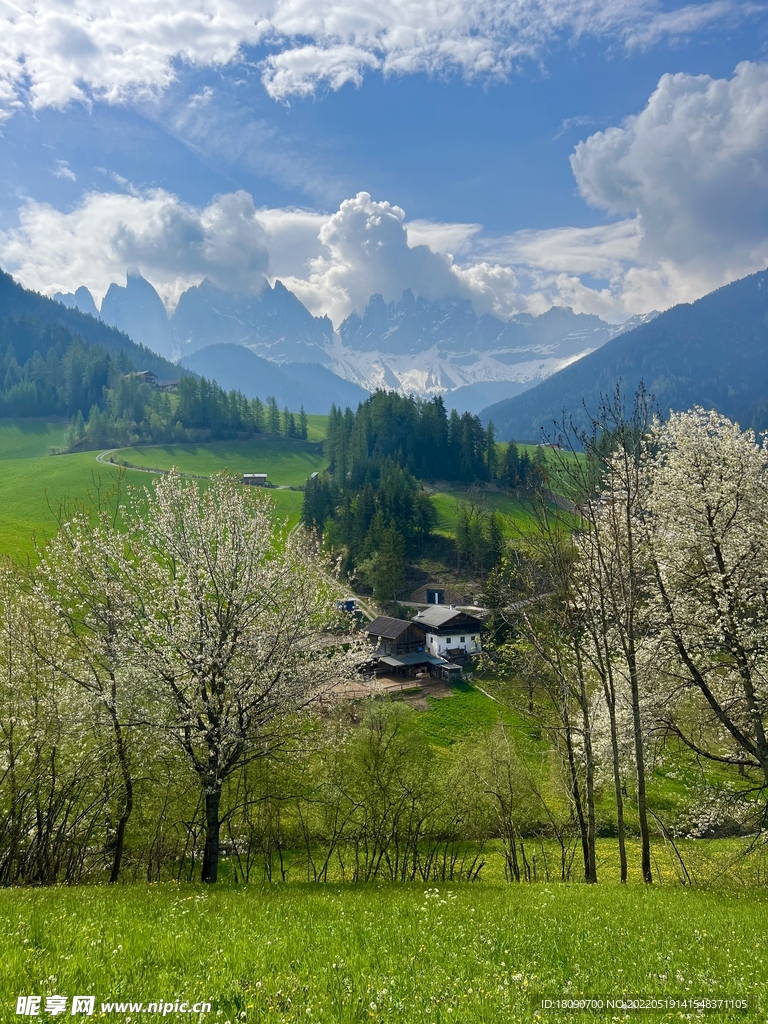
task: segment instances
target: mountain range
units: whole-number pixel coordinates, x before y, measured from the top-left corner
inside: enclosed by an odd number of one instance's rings
[[[764,430],[768,423],[768,269],[725,286],[692,303],[678,305],[628,333],[614,339],[520,395],[490,405],[480,415],[485,424],[492,419],[500,439],[536,439],[562,421],[563,413],[586,425],[588,412],[596,413],[601,395],[610,395],[620,381],[625,395],[631,397],[641,380],[654,397],[661,415],[696,405],[713,408],[746,426]]]
[[[432,303],[407,291],[394,303],[374,294],[361,315],[351,313],[335,333],[327,317],[315,317],[279,281],[253,296],[233,296],[205,281],[184,293],[171,317],[150,282],[130,274],[125,287],[112,284],[99,311],[86,288],[53,301],[24,290],[7,275],[0,276],[0,316],[33,316],[43,321],[61,323],[90,341],[114,348],[134,346],[128,335],[103,322],[109,318],[139,341],[173,355],[185,368],[262,399],[273,393],[281,404],[324,412],[332,403],[354,406],[377,386],[425,396],[441,393],[448,407],[480,413],[484,422],[493,421],[500,439],[537,439],[565,414],[583,423],[620,381],[628,397],[642,380],[662,413],[701,404],[761,430],[768,424],[768,269],[726,286],[694,302],[633,319],[617,328],[595,317],[556,307],[539,316],[518,315],[505,322],[491,316],[477,316],[469,302]],[[178,374],[179,368],[141,346],[134,362],[165,377]]]
[[[26,318],[44,324],[54,324],[65,328],[71,335],[79,336],[87,343],[100,346],[110,352],[126,352],[136,367],[142,370],[150,370],[162,379],[173,379],[179,377],[179,367],[142,344],[136,342],[124,332],[106,323],[99,317],[94,305],[93,313],[77,308],[67,308],[59,302],[22,287],[8,274],[0,270],[0,319],[18,319]],[[81,301],[86,304],[85,296],[80,294]],[[86,295],[90,296],[86,289],[81,289]]]
[[[200,364],[225,387],[235,378],[243,390],[263,389],[255,363],[244,362],[231,346],[238,345],[275,364],[320,364],[337,377],[369,392],[381,387],[424,396],[444,394],[447,406],[477,412],[490,403],[512,396],[656,314],[632,319],[619,327],[607,323],[596,316],[574,313],[570,308],[554,307],[538,317],[523,313],[505,321],[490,315],[477,316],[469,300],[435,303],[406,290],[398,301],[386,303],[380,294],[372,295],[362,315],[352,312],[335,332],[328,317],[316,317],[280,282],[265,284],[258,294],[232,295],[206,280],[184,292],[170,316],[153,286],[138,274],[128,274],[125,286],[112,283],[104,298],[98,315],[163,355],[191,368]],[[96,304],[88,290],[80,287],[74,294],[56,294],[59,303],[96,315]],[[326,375],[318,376],[317,386],[339,393],[339,382]],[[214,346],[216,350],[197,361],[197,354]]]
[[[273,288],[267,283],[259,293],[237,297],[216,287],[207,279],[185,291],[170,317],[156,289],[139,274],[128,273],[125,287],[112,282],[104,297],[98,315],[92,294],[83,286],[74,293],[56,293],[55,299],[65,305],[100,316],[107,323],[114,325],[168,358],[185,358],[200,349],[215,344],[244,344],[277,362],[291,361],[324,362],[324,349],[332,337],[333,329],[329,318],[314,318],[300,301],[278,281]]]
[[[354,383],[339,378],[326,367],[316,363],[289,362],[278,364],[260,356],[245,346],[234,344],[216,344],[201,349],[181,360],[184,367],[209,379],[215,379],[226,391],[239,390],[248,398],[274,396],[281,408],[287,406],[294,411],[303,406],[306,413],[326,414],[332,403],[342,408],[349,406],[354,409],[369,396],[369,392]]]

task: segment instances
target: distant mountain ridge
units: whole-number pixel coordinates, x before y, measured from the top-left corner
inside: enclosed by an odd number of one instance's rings
[[[570,361],[592,351],[636,323],[614,326],[593,315],[574,313],[571,308],[554,307],[539,316],[518,314],[506,322],[492,315],[477,316],[469,300],[435,303],[406,290],[399,301],[387,303],[379,293],[370,298],[363,316],[353,313],[340,325],[331,354],[334,371],[372,390],[377,387],[396,388],[403,392],[427,395],[490,382],[514,382],[508,393],[513,394],[551,374]],[[633,320],[638,321],[655,317],[655,312]]]
[[[279,280],[254,295],[232,295],[206,280],[184,292],[170,317],[153,286],[138,274],[128,274],[125,286],[111,284],[101,306],[101,316],[164,355],[187,361],[196,351],[216,345],[238,344],[275,363],[312,363],[324,365],[337,376],[369,391],[382,388],[425,397],[444,393],[451,405],[461,397],[475,412],[490,401],[514,395],[603,344],[635,324],[611,325],[593,315],[574,313],[571,308],[553,307],[542,315],[520,314],[506,321],[490,315],[478,316],[468,299],[435,303],[406,290],[397,302],[386,302],[380,294],[372,295],[362,315],[351,313],[335,333],[328,317],[315,317]],[[57,299],[66,304],[95,310],[92,296],[82,287],[74,294],[58,294]],[[494,385],[487,393],[480,385]]]
[[[586,416],[584,407],[595,412],[602,394],[611,394],[619,381],[630,397],[641,380],[654,395],[661,413],[686,409],[695,404],[713,408],[747,426],[763,429],[768,425],[768,269],[725,286],[690,304],[681,304],[613,340],[524,393],[491,405],[481,412],[483,422],[493,421],[500,439],[533,438],[562,418],[563,411],[584,423]]]
[[[258,397],[262,400],[274,396],[280,407],[287,406],[295,412],[302,406],[307,413],[326,414],[333,403],[342,408],[349,406],[354,409],[369,396],[369,392],[355,384],[338,377],[325,367],[315,363],[287,362],[277,364],[257,355],[251,349],[235,344],[217,344],[198,350],[181,361],[185,368],[213,380],[226,390],[238,390],[250,398]]]
[[[573,313],[570,309],[555,307],[538,317],[521,313],[505,322],[491,315],[477,316],[469,299],[440,304],[434,303],[422,297],[415,297],[410,289],[406,289],[398,302],[385,303],[381,293],[371,296],[362,318],[354,312],[340,325],[339,332],[344,344],[359,351],[379,350],[385,340],[388,352],[395,354],[415,353],[435,345],[448,352],[459,348],[479,351],[508,349],[523,358],[509,361],[522,362],[525,356],[546,346],[559,345],[564,355],[569,350],[577,351],[596,334],[609,330],[608,325],[597,316]],[[572,343],[563,347],[562,342],[567,335]]]
[[[126,351],[137,369],[150,370],[163,379],[171,379],[179,376],[179,367],[145,346],[134,341],[125,333],[78,308],[67,308],[60,302],[24,288],[8,274],[0,270],[0,318],[17,318],[28,317],[45,324],[56,324],[64,327],[74,335],[78,335],[89,344],[98,345],[111,352]]]
[[[334,333],[328,317],[314,317],[293,293],[278,281],[271,287],[267,282],[257,295],[235,296],[218,288],[207,279],[183,292],[174,312],[169,316],[161,299],[151,283],[138,274],[128,273],[125,286],[111,284],[103,300],[100,313],[102,320],[119,328],[169,358],[184,358],[200,349],[215,344],[242,344],[276,361],[326,361],[325,348]],[[89,291],[81,287],[75,294],[56,293],[55,299],[69,306],[97,308]]]

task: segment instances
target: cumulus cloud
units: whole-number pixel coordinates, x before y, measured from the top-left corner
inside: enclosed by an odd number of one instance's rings
[[[480,225],[433,223],[424,220],[407,223],[403,209],[388,202],[374,200],[368,192],[362,192],[342,203],[337,212],[324,220],[317,237],[320,253],[308,260],[301,274],[281,277],[315,315],[327,313],[336,325],[353,310],[362,313],[371,295],[380,292],[386,301],[398,300],[406,289],[435,302],[469,298],[477,312],[508,316],[526,306],[514,268],[473,259],[471,243],[480,230]],[[470,262],[458,263],[447,249],[448,244],[454,250],[461,249]]]
[[[613,215],[631,215],[639,227],[635,263],[627,282],[633,292],[688,298],[765,266],[768,261],[768,64],[741,63],[730,80],[683,74],[663,75],[643,112],[626,120],[622,125],[595,134],[577,146],[570,162],[580,191],[588,203]]]
[[[180,65],[221,66],[240,58],[245,48],[266,47],[262,78],[269,94],[279,99],[312,93],[320,83],[336,90],[347,83],[359,84],[369,71],[395,74],[457,72],[468,77],[506,77],[521,58],[538,58],[548,42],[568,34],[574,39],[586,34],[622,40],[628,46],[647,46],[661,38],[687,35],[713,22],[743,15],[750,7],[735,0],[683,5],[661,13],[655,0],[478,0],[390,0],[386,3],[362,5],[352,0],[191,0],[181,6],[172,0],[135,0],[129,7],[101,0],[5,0],[0,8],[0,109],[11,112],[23,96],[36,108],[98,98],[117,103],[138,95],[163,91],[174,78]]]
[[[318,236],[323,252],[309,262],[309,277],[303,281],[292,277],[290,284],[309,305],[316,308],[321,301],[332,320],[338,320],[351,309],[363,310],[371,294],[379,291],[387,301],[397,298],[409,287],[433,301],[465,296],[467,292],[448,255],[434,251],[426,245],[409,246],[404,210],[387,202],[374,201],[368,193],[360,192],[356,197],[343,201],[338,210],[322,226]]]
[[[477,224],[407,221],[404,209],[362,191],[331,213],[298,209],[255,209],[251,197],[242,191],[217,198],[200,210],[165,192],[90,193],[69,213],[30,200],[21,208],[18,227],[0,235],[0,261],[26,285],[46,291],[72,291],[83,283],[99,296],[130,267],[137,267],[172,305],[182,289],[207,276],[224,288],[242,292],[259,288],[265,275],[283,280],[315,314],[328,313],[337,325],[352,309],[362,310],[373,292],[397,300],[406,287],[431,300],[470,299],[477,312],[508,316],[523,309],[538,313],[557,303],[619,321],[632,314],[687,301],[768,264],[768,64],[743,63],[729,80],[681,74],[663,76],[644,109],[618,126],[596,132],[576,147],[570,162],[584,200],[615,219],[593,227],[522,230],[502,238],[488,238]]]
[[[97,298],[103,296],[112,281],[121,281],[129,269],[137,269],[150,280],[169,306],[173,306],[183,290],[207,276],[226,291],[249,292],[262,288],[268,268],[265,230],[258,219],[250,194],[238,192],[216,198],[202,210],[183,203],[174,195],[159,189],[141,193],[88,193],[72,211],[62,212],[47,204],[28,201],[20,209],[18,227],[0,234],[0,260],[24,285],[51,294],[57,291],[71,292],[84,283]]]

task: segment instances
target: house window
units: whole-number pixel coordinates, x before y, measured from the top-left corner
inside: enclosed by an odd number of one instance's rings
[[[462,643],[465,643],[466,639],[463,635],[460,639],[461,644]]]
[[[471,636],[471,638],[473,642],[477,640],[477,636],[475,635]]]
[[[452,642],[452,638],[451,637],[447,637],[446,640],[446,644],[450,644]]]

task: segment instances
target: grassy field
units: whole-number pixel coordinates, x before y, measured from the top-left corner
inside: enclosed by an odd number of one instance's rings
[[[763,939],[768,893],[667,888],[519,885],[327,887],[299,884],[205,889],[199,885],[165,885],[0,892],[0,1004],[4,1020],[14,1020],[18,996],[81,995],[95,995],[94,1018],[136,1022],[153,1015],[101,1005],[124,1001],[165,1004],[167,1017],[205,1021],[347,1024],[376,1021],[404,1024],[512,1024],[516,1022],[650,1019],[659,1022],[700,1019],[695,1011],[677,1008],[651,1014],[601,1010],[577,1013],[541,1007],[541,999],[615,998],[634,996],[682,999],[751,999],[748,1012],[720,1010],[702,1016],[712,1021],[765,1021],[768,1008],[768,953]],[[210,1013],[177,1017],[175,1005],[210,1002]]]
[[[0,554],[22,557],[33,553],[35,536],[41,543],[55,532],[55,517],[60,505],[68,500],[83,500],[89,491],[112,486],[116,478],[116,470],[96,463],[96,451],[62,456],[51,456],[50,449],[62,446],[66,424],[35,420],[0,421]],[[147,479],[145,474],[131,472],[128,477],[130,483],[145,484]]]
[[[34,553],[34,538],[42,543],[56,531],[55,515],[62,503],[86,500],[89,491],[112,488],[117,478],[118,468],[98,463],[96,451],[50,456],[50,450],[62,445],[66,425],[34,420],[0,421],[0,554],[23,558]],[[322,463],[322,457],[316,453],[317,443],[270,441],[262,442],[264,450],[258,469],[265,467],[274,483],[303,483],[309,472]],[[258,442],[243,442],[241,451],[234,445],[223,444],[223,451],[210,451],[217,446],[205,446],[196,458],[190,459],[186,451],[175,454],[172,449],[151,449],[166,454],[168,468],[185,460],[181,470],[205,475],[225,467],[239,473],[246,464],[250,470],[254,459],[259,459]],[[299,491],[269,490],[278,517],[292,526],[299,521],[303,497]],[[152,480],[146,472],[127,470],[126,483],[145,488]],[[138,465],[145,456],[146,449],[135,449]]]
[[[516,735],[526,739],[530,738],[531,730],[525,721],[511,709],[499,703],[480,689],[466,682],[453,685],[451,698],[431,699],[429,712],[418,712],[415,719],[417,726],[431,742],[441,747],[449,747],[472,732],[482,730],[502,722],[513,729]]]
[[[476,493],[465,490],[442,488],[431,492],[432,501],[437,511],[436,532],[449,536],[454,536],[459,512],[460,503],[474,501],[481,507],[501,514],[503,530],[509,535],[517,535],[530,515],[523,501],[498,491],[480,491]]]
[[[308,441],[322,441],[325,437],[327,432],[328,414],[307,414],[308,428]]]
[[[66,424],[34,420],[0,421],[0,553],[22,556],[33,551],[33,535],[43,541],[54,529],[53,511],[65,500],[81,500],[97,486],[109,487],[115,478],[115,470],[96,462],[97,451],[50,457],[50,450],[62,446]],[[206,476],[225,468],[237,474],[245,472],[266,472],[270,481],[279,487],[303,485],[310,473],[322,470],[326,464],[320,445],[328,417],[309,416],[310,441],[304,442],[273,438],[242,442],[213,442],[202,445],[188,444],[126,448],[115,451],[111,458],[142,469],[169,469],[176,465],[183,473]],[[436,532],[453,536],[460,502],[471,500],[470,492],[447,489],[432,493],[438,516]],[[513,534],[526,517],[523,504],[505,494],[491,491],[481,492],[478,501],[502,514],[508,533]],[[297,492],[274,490],[269,492],[279,516],[293,526],[300,519],[302,496]],[[127,470],[127,482],[146,487],[148,474]]]
[[[35,419],[0,419],[0,459],[5,460],[36,458],[50,454],[52,448],[62,447],[67,427],[66,423]]]
[[[208,476],[224,468],[236,474],[251,472],[266,472],[270,482],[279,485],[303,485],[310,474],[323,469],[326,464],[319,442],[287,440],[275,438],[262,440],[211,442],[199,445],[186,444],[124,448],[115,453],[114,458],[127,464],[150,469],[169,469],[175,465],[181,472]]]

